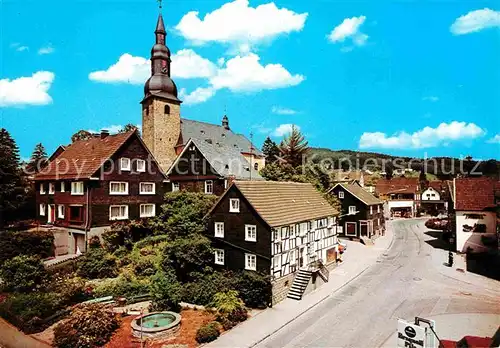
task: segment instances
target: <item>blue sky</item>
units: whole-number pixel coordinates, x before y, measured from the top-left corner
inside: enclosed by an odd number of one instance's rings
[[[181,113],[186,118],[219,124],[226,108],[232,130],[249,135],[251,131],[258,146],[269,134],[277,141],[295,123],[307,135],[310,145],[335,149],[355,149],[409,156],[472,156],[476,158],[500,158],[500,68],[500,7],[493,1],[430,1],[408,2],[382,1],[209,1],[166,1],[162,7],[168,34],[167,43],[173,55],[172,71],[184,102]],[[60,144],[68,143],[72,134],[80,129],[97,130],[130,123],[139,124],[143,83],[149,72],[148,57],[153,43],[158,7],[155,0],[134,1],[64,2],[0,1],[1,56],[0,69],[0,126],[9,130],[19,145],[23,157],[29,157],[36,143],[42,142],[50,153]]]

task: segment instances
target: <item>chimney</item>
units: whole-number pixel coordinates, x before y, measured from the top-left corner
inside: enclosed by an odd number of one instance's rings
[[[227,116],[225,114],[224,117],[222,119],[222,125],[226,130],[230,130],[229,125],[229,121]]]
[[[109,137],[109,131],[105,129],[102,129],[100,134],[100,138],[103,139],[107,137],[108,135]]]

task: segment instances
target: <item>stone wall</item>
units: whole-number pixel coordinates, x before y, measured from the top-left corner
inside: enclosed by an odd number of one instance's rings
[[[280,302],[286,298],[289,290],[292,285],[296,272],[279,278],[272,282],[272,304],[274,305]]]

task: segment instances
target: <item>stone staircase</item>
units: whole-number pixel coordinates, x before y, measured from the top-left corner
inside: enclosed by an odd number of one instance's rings
[[[297,300],[301,300],[304,293],[307,287],[312,276],[312,272],[307,270],[299,270],[296,275],[293,282],[291,287],[288,292],[287,297],[291,299]]]

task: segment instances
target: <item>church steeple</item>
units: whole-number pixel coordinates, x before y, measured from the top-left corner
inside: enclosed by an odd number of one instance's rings
[[[155,95],[173,101],[179,102],[177,88],[175,84],[170,77],[171,75],[171,53],[165,43],[166,39],[166,33],[163,19],[161,13],[160,13],[158,17],[155,33],[156,40],[154,45],[151,50],[151,77],[146,82],[144,88],[144,100],[153,95]]]

